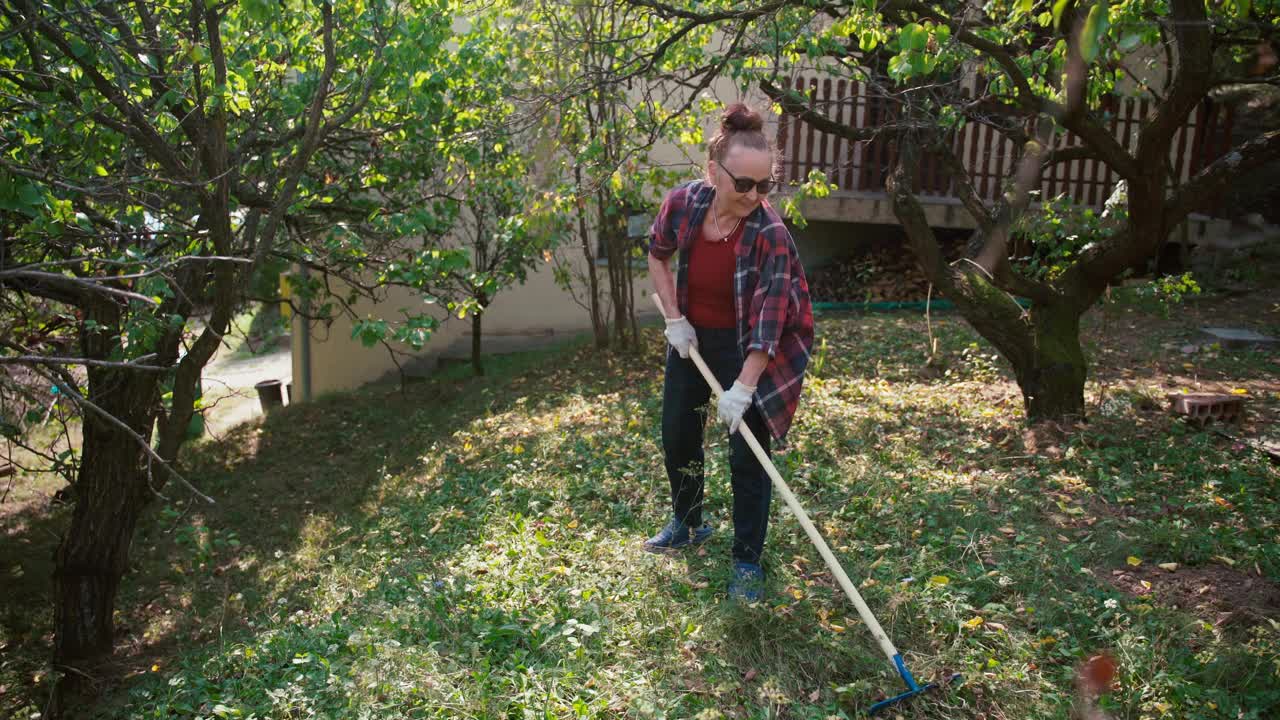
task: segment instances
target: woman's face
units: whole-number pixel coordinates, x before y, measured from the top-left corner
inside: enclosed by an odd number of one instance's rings
[[[708,173],[716,191],[716,203],[721,212],[736,218],[746,217],[759,206],[764,197],[755,185],[760,181],[772,179],[773,161],[770,152],[741,146],[735,146],[730,148],[721,162],[709,161]],[[734,177],[745,184],[747,180],[753,181],[747,192],[737,192]]]

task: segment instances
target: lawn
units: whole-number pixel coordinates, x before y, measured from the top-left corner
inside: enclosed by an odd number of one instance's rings
[[[665,521],[667,492],[658,442],[662,352],[658,330],[648,329],[638,358],[602,356],[581,345],[494,361],[486,378],[466,378],[464,368],[403,390],[381,386],[288,408],[187,454],[187,476],[219,501],[214,507],[187,502],[176,487],[136,536],[133,571],[119,602],[120,645],[115,664],[101,672],[102,698],[86,715],[101,718],[851,718],[901,684],[780,499],[775,500],[767,553],[767,601],[745,608],[725,601],[730,534],[726,441],[717,435],[708,455],[710,518],[720,530],[704,549],[672,558],[642,553],[638,542]],[[925,680],[961,671],[965,683],[897,711],[911,718],[1067,718],[1079,662],[1104,651],[1118,660],[1117,686],[1101,700],[1116,718],[1268,718],[1280,715],[1280,469],[1245,444],[1187,426],[1167,415],[1164,392],[1180,389],[1240,390],[1248,397],[1249,416],[1238,435],[1272,434],[1280,411],[1278,356],[1187,345],[1201,323],[1229,321],[1280,336],[1280,292],[1242,298],[1196,297],[1165,315],[1119,305],[1092,312],[1085,332],[1092,364],[1089,424],[1027,432],[1017,390],[1001,363],[957,316],[933,313],[941,363],[925,367],[928,334],[921,314],[821,314],[820,345],[788,450],[774,459],[917,676]],[[31,717],[47,691],[48,613],[41,603],[61,512],[34,504],[6,517],[0,716]]]

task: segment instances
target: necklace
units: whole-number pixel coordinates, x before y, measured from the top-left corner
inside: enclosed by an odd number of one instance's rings
[[[729,233],[724,234],[718,222],[718,214],[713,207],[710,211],[715,229],[716,233],[720,235],[718,239],[711,241],[719,243],[727,241],[737,230],[745,218],[740,217]]]

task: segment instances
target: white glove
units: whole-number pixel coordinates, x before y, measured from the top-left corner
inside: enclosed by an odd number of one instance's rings
[[[730,434],[737,432],[743,416],[748,407],[750,407],[756,387],[747,386],[740,382],[735,380],[733,387],[721,394],[718,403],[718,415],[720,420],[728,424]]]
[[[676,319],[665,318],[666,326],[664,334],[671,346],[677,351],[681,358],[688,359],[690,355],[689,349],[697,347],[696,333],[693,327],[683,315]]]

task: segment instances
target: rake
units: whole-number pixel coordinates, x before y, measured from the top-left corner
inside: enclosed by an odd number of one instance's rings
[[[739,432],[771,479],[773,484],[802,527],[865,624],[908,689],[904,692],[873,704],[868,711],[872,716],[889,707],[910,699],[927,691],[951,684],[960,679],[960,674],[954,674],[943,681],[920,685],[906,666],[901,654],[886,634],[791,490],[748,427],[743,422],[739,427]],[[709,386],[717,401],[723,391],[695,347],[690,347],[690,357]],[[666,316],[661,300],[656,293],[651,296],[662,315]]]

